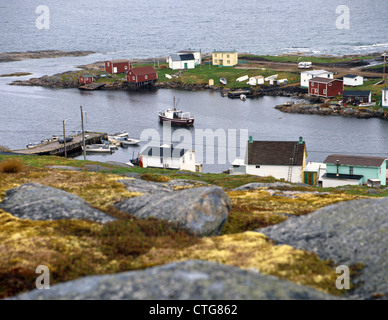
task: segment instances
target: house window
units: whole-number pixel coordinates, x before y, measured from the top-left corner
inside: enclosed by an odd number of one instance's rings
[[[133,76],[132,79],[135,80],[135,76]]]
[[[192,154],[190,154],[190,160],[192,160]]]
[[[227,63],[230,64],[230,60],[227,60]]]
[[[227,58],[230,58],[230,55],[228,53]]]
[[[160,158],[160,164],[163,164],[163,158]]]
[[[110,66],[110,62],[109,63],[108,61],[107,66]]]
[[[260,169],[260,165],[256,165],[256,169]]]
[[[329,83],[329,86],[332,86],[332,83]]]
[[[185,156],[182,157],[182,162],[185,163]]]
[[[323,94],[326,94],[327,92],[327,90],[325,88],[323,91]]]
[[[314,89],[316,94],[318,94],[318,89]]]
[[[124,69],[127,70],[127,66],[124,66]]]
[[[217,59],[216,60],[215,58],[214,63],[217,63]]]
[[[349,174],[352,175],[354,174],[354,167],[350,166],[352,167],[349,167]]]
[[[314,85],[314,83],[312,81],[311,84],[312,88]]]
[[[145,75],[145,79],[148,79],[148,75]]]

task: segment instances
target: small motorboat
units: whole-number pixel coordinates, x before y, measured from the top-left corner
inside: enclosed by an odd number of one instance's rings
[[[222,77],[221,79],[220,77],[220,81],[223,85],[227,85],[227,81],[226,78]]]
[[[85,147],[85,151],[87,152],[96,153],[113,153],[114,151],[114,147],[113,149],[110,145],[102,144],[94,144],[90,145],[86,145]],[[84,148],[82,145],[82,150],[84,150]]]
[[[183,111],[176,108],[175,100],[175,96],[174,99],[174,107],[170,108],[163,112],[158,112],[159,119],[161,123],[165,122],[169,122],[173,125],[186,126],[190,126],[194,125],[194,116],[192,115],[188,112],[183,112]]]
[[[138,145],[140,141],[140,140],[130,138],[127,136],[123,134],[120,135],[108,136],[108,140],[112,143],[114,144],[118,144],[122,146],[134,145]]]
[[[248,98],[246,96],[245,94],[241,94],[240,97],[241,100],[244,101]]]

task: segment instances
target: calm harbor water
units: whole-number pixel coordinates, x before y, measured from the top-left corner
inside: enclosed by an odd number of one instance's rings
[[[23,148],[29,143],[50,137],[54,134],[62,134],[62,120],[69,118],[66,124],[67,132],[75,133],[81,131],[80,104],[86,113],[86,130],[113,133],[127,130],[132,138],[138,138],[145,129],[155,129],[163,138],[162,129],[157,117],[157,112],[171,106],[174,96],[181,101],[178,106],[194,114],[196,121],[194,128],[189,129],[194,136],[196,129],[226,130],[230,129],[245,130],[257,140],[296,140],[301,136],[307,141],[308,161],[323,161],[327,155],[333,153],[380,155],[388,155],[388,122],[377,119],[366,120],[338,117],[286,114],[277,111],[274,106],[290,100],[283,97],[265,97],[243,101],[224,98],[217,92],[204,91],[196,92],[160,89],[150,92],[104,91],[84,92],[77,89],[50,89],[38,87],[20,87],[7,85],[13,78],[0,78],[0,95],[2,100],[0,118],[0,145],[6,145],[12,149]],[[65,58],[37,60],[28,70],[39,76],[50,70],[62,71],[70,69],[87,58]],[[87,156],[90,160],[127,162],[135,154],[139,152],[146,142],[144,140],[140,146],[121,149],[110,155],[99,155]],[[13,72],[25,67],[28,63],[21,61],[1,65],[0,73]],[[205,172],[220,172],[229,168],[232,159],[227,158],[227,164],[205,164],[204,168]],[[197,149],[201,142],[194,139],[193,146]],[[236,149],[236,155],[240,156],[240,150]]]
[[[0,63],[0,74],[24,71],[34,75],[17,78],[21,80],[75,69],[79,65],[101,60],[116,58],[139,58],[165,56],[180,49],[197,48],[207,53],[215,49],[231,49],[258,54],[276,54],[284,52],[304,52],[308,54],[357,54],[388,50],[388,21],[385,16],[388,9],[388,0],[354,0],[348,4],[350,11],[350,29],[337,30],[335,23],[338,16],[335,12],[337,6],[343,4],[337,0],[285,1],[224,0],[223,6],[213,6],[207,1],[176,1],[168,0],[133,1],[119,0],[112,2],[93,0],[60,2],[52,0],[46,0],[44,4],[50,9],[50,29],[38,30],[34,24],[38,16],[34,11],[42,1],[33,0],[29,1],[15,0],[0,3],[0,27],[3,32],[0,42],[0,52],[55,49],[62,50],[92,50],[98,53],[85,57],[73,57]],[[323,161],[328,154],[335,153],[377,155],[388,155],[388,123],[377,119],[362,120],[349,118],[283,114],[274,109],[275,105],[285,102],[288,98],[268,97],[244,101],[222,98],[219,93],[203,92],[188,92],[176,90],[159,90],[151,92],[104,91],[82,92],[77,89],[56,90],[37,87],[17,87],[7,85],[16,78],[0,78],[0,145],[5,145],[13,149],[23,148],[29,143],[50,137],[54,134],[62,134],[62,120],[69,118],[66,124],[67,132],[75,133],[81,130],[79,105],[83,106],[86,113],[86,130],[113,133],[127,130],[132,138],[139,138],[144,129],[156,129],[160,135],[162,130],[157,118],[157,112],[171,106],[174,95],[180,100],[180,107],[195,114],[196,126],[189,131],[194,134],[196,129],[226,130],[230,129],[245,130],[257,140],[297,140],[301,135],[306,141],[310,161]],[[88,156],[91,160],[127,162],[133,153],[138,153],[145,142],[139,147],[121,149],[112,155]],[[227,158],[227,164],[204,164],[205,171],[220,172],[229,168],[232,159]],[[194,140],[195,149],[202,143]]]

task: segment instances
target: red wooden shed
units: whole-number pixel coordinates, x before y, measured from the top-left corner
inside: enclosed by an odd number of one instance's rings
[[[315,77],[309,80],[309,94],[312,95],[324,97],[328,98],[330,97],[334,97],[340,95],[342,95],[343,91],[343,82],[342,80],[334,79],[319,77]]]
[[[79,84],[85,84],[92,83],[94,80],[93,76],[90,74],[84,74],[79,76]]]
[[[142,67],[132,68],[132,65],[130,65],[130,69],[128,73],[126,78],[127,82],[138,84],[145,84],[149,83],[156,82],[158,78],[156,70],[151,66],[146,66]]]
[[[129,71],[129,60],[122,59],[120,60],[115,60],[105,61],[105,71],[111,73],[115,74],[120,73],[124,73],[128,71]]]

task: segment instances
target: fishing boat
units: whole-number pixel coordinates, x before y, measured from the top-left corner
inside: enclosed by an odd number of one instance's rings
[[[176,108],[175,100],[175,96],[174,99],[174,104],[173,108],[170,108],[163,112],[159,111],[158,113],[159,119],[161,123],[165,122],[169,122],[173,125],[186,126],[190,126],[194,125],[194,116],[192,115],[188,112],[183,112],[183,111]]]
[[[227,81],[226,78],[222,77],[221,79],[220,77],[220,82],[225,85],[227,85]]]

